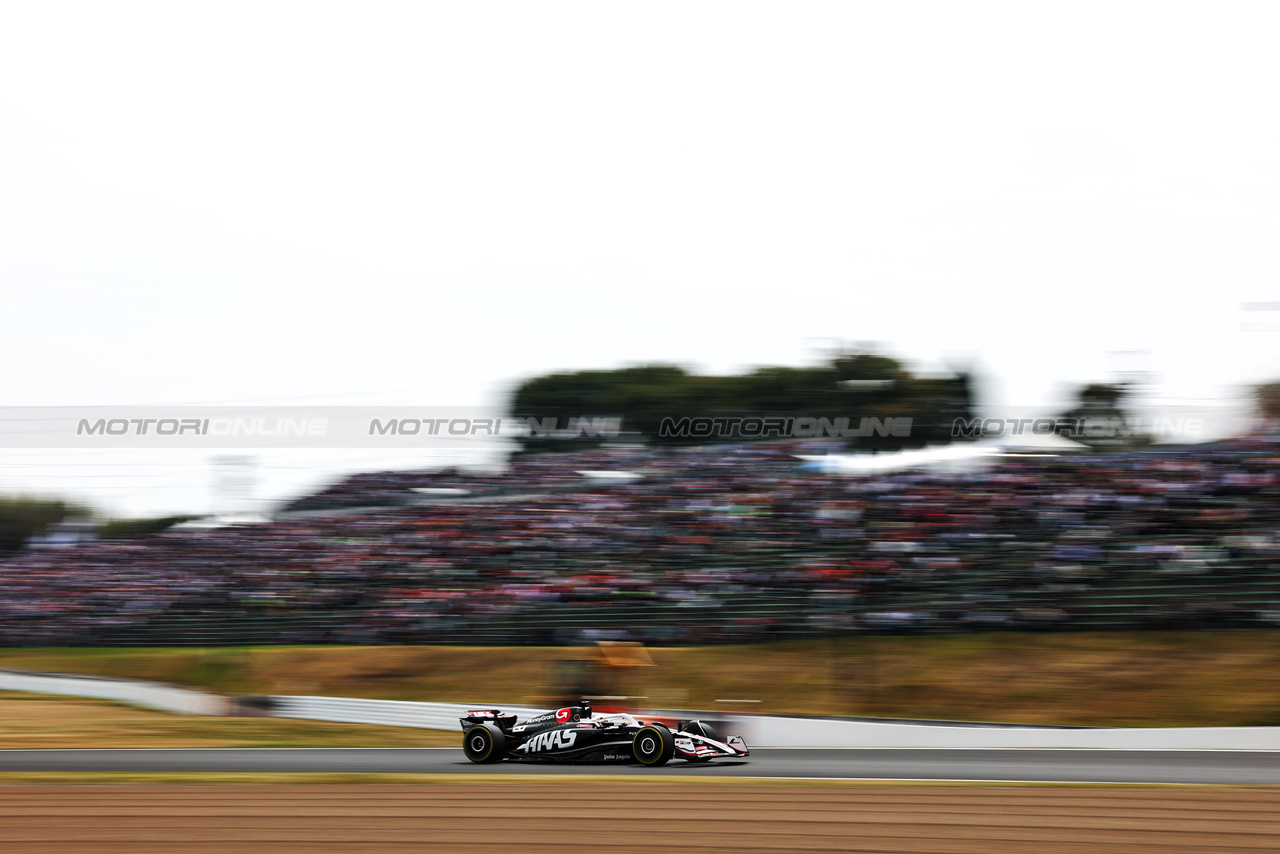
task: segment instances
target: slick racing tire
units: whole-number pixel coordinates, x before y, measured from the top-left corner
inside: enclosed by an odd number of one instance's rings
[[[687,731],[696,735],[700,735],[713,740],[719,741],[720,739],[718,734],[712,726],[701,721],[691,721],[683,728]],[[704,763],[710,761],[710,757],[706,757],[690,756],[681,754],[681,758],[693,763]]]
[[[501,730],[490,723],[480,723],[464,732],[463,752],[472,762],[481,763],[493,763],[501,760],[505,752],[505,737]]]
[[[650,724],[642,728],[634,735],[632,748],[635,759],[642,764],[648,766],[658,766],[663,765],[670,761],[674,753],[675,747],[673,735],[666,726],[659,724]]]

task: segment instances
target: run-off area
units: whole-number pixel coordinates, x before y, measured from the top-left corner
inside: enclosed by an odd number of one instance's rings
[[[287,852],[346,851],[395,852],[729,851],[746,852],[820,851],[1002,854],[1006,852],[1192,852],[1273,851],[1280,847],[1280,790],[1231,787],[1029,787],[724,782],[685,783],[613,783],[594,778],[573,782],[261,785],[251,784],[0,785],[0,834],[6,852],[208,852],[232,850]]]

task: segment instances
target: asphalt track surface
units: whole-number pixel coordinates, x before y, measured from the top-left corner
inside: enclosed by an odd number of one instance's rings
[[[451,748],[305,749],[0,750],[0,772],[206,772],[506,774],[589,774],[663,776],[667,778],[725,777],[1016,782],[1226,784],[1280,785],[1280,751],[1231,751],[886,749],[814,749],[756,748],[747,760],[692,764],[677,760],[659,769],[623,764],[564,765],[515,762],[479,765],[467,761],[460,750]]]

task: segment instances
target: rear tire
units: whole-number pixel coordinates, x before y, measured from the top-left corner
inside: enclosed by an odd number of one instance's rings
[[[505,736],[495,725],[488,723],[480,723],[464,732],[463,750],[468,759],[476,763],[491,763],[501,761],[505,752]]]
[[[661,766],[669,762],[675,751],[674,737],[666,726],[659,724],[650,724],[638,730],[633,738],[633,755],[637,761],[646,766]]]

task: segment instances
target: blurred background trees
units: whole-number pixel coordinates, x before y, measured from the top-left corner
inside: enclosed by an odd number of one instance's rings
[[[652,444],[694,444],[708,440],[659,435],[663,418],[787,417],[848,418],[854,427],[864,418],[912,418],[910,436],[866,436],[844,440],[851,449],[894,450],[951,442],[951,427],[956,418],[973,418],[974,399],[971,376],[964,372],[938,377],[915,376],[895,358],[851,351],[815,367],[759,367],[746,374],[723,376],[698,375],[675,365],[646,365],[613,370],[593,370],[554,374],[530,379],[515,389],[510,406],[511,415],[521,418],[556,418],[561,425],[575,417],[621,417],[624,432],[636,440]],[[524,451],[577,450],[600,442],[596,440],[569,441],[533,438],[522,441]],[[714,441],[748,441],[737,436]]]

